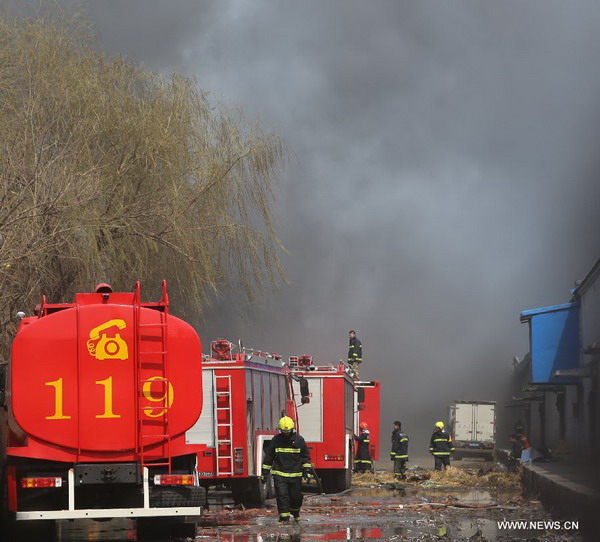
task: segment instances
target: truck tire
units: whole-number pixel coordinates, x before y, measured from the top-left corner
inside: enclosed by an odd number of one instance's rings
[[[264,506],[268,493],[268,489],[267,485],[269,482],[272,486],[272,477],[268,476],[268,483],[264,483],[257,477],[250,478],[246,480],[242,480],[236,483],[234,482],[231,489],[234,502],[243,504],[244,508],[260,508]]]
[[[265,497],[267,499],[272,499],[276,497],[273,476],[269,475],[265,484],[265,492],[266,490]]]
[[[350,469],[327,469],[318,471],[318,474],[321,480],[323,493],[337,493],[344,491],[350,487],[352,473]]]
[[[347,489],[351,488],[352,482],[352,469],[348,468],[350,469],[345,469],[345,473],[344,486],[342,490],[343,491]]]
[[[194,486],[186,486],[182,487],[155,487],[151,488],[150,497],[150,507],[192,507],[203,506],[205,502],[205,488]]]

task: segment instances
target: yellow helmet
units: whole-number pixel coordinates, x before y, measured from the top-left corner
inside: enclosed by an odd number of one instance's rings
[[[286,416],[284,416],[279,420],[278,425],[278,429],[281,431],[291,431],[295,428],[294,422],[290,417]]]
[[[438,421],[435,423],[435,427],[436,427],[443,430],[444,428],[444,422],[440,421]]]

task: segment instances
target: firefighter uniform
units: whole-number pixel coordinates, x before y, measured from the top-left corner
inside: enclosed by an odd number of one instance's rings
[[[395,423],[396,428],[393,430],[391,439],[392,445],[390,457],[394,463],[394,474],[396,479],[402,480],[406,479],[406,464],[408,461],[408,445],[409,439],[407,435],[401,431],[401,427],[399,423]]]
[[[357,379],[359,376],[359,368],[362,361],[362,344],[356,336],[355,331],[350,331],[348,357],[348,363],[352,368],[356,374]]]
[[[309,452],[303,437],[293,431],[294,424],[290,418],[285,417],[280,420],[279,425],[280,430],[285,432],[275,435],[267,448],[262,468],[264,473],[270,472],[273,478],[280,522],[288,522],[291,514],[298,521],[303,500],[301,489],[301,483],[303,475],[308,476],[308,471],[312,466]]]
[[[436,422],[435,426],[435,430],[431,438],[429,451],[434,456],[435,462],[435,470],[442,470],[442,467],[446,468],[450,466],[450,455],[454,450],[451,436],[444,431],[444,426],[443,422]]]
[[[355,473],[364,472],[372,470],[372,463],[370,455],[370,433],[366,423],[361,423],[361,434],[357,437],[355,434],[354,438],[358,443],[357,450],[354,461],[355,465]]]

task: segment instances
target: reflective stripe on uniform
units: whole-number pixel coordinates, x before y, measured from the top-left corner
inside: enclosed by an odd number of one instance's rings
[[[397,459],[401,459],[408,458],[408,455],[400,455],[396,454],[395,457]]]
[[[277,453],[299,453],[302,451],[298,448],[276,448],[275,451]]]
[[[355,459],[354,463],[366,463],[371,464],[371,462],[370,460],[356,459]]]
[[[448,439],[443,438],[441,439],[433,439],[433,442],[449,442]]]
[[[290,513],[288,512],[283,512],[278,515],[281,517],[289,517],[290,515]]]
[[[302,464],[302,467],[305,468],[311,468],[312,466],[312,464],[308,463]]]
[[[273,467],[270,465],[264,465],[263,463],[262,468],[262,469],[269,470]]]
[[[449,450],[448,452],[430,452],[434,455],[450,455],[450,454]]]
[[[370,440],[368,439],[366,439],[362,442],[366,443],[370,443]]]
[[[408,438],[404,438],[400,440],[400,442],[404,442],[409,440]]]
[[[302,477],[302,472],[298,472],[290,473],[279,471],[273,470],[270,472],[274,475],[277,475],[285,477]]]

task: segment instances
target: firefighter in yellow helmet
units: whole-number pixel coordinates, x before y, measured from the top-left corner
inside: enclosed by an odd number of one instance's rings
[[[437,421],[434,426],[434,432],[431,438],[429,451],[434,456],[435,466],[435,470],[444,470],[450,466],[450,455],[454,450],[452,439],[450,435],[444,429],[444,423],[441,421]]]
[[[278,425],[279,433],[273,437],[266,451],[262,468],[264,474],[271,472],[274,484],[280,523],[288,523],[292,516],[297,523],[299,520],[303,497],[301,490],[301,481],[303,477],[307,479],[312,466],[309,452],[303,437],[294,431],[294,422],[290,417],[284,416],[279,421]]]

